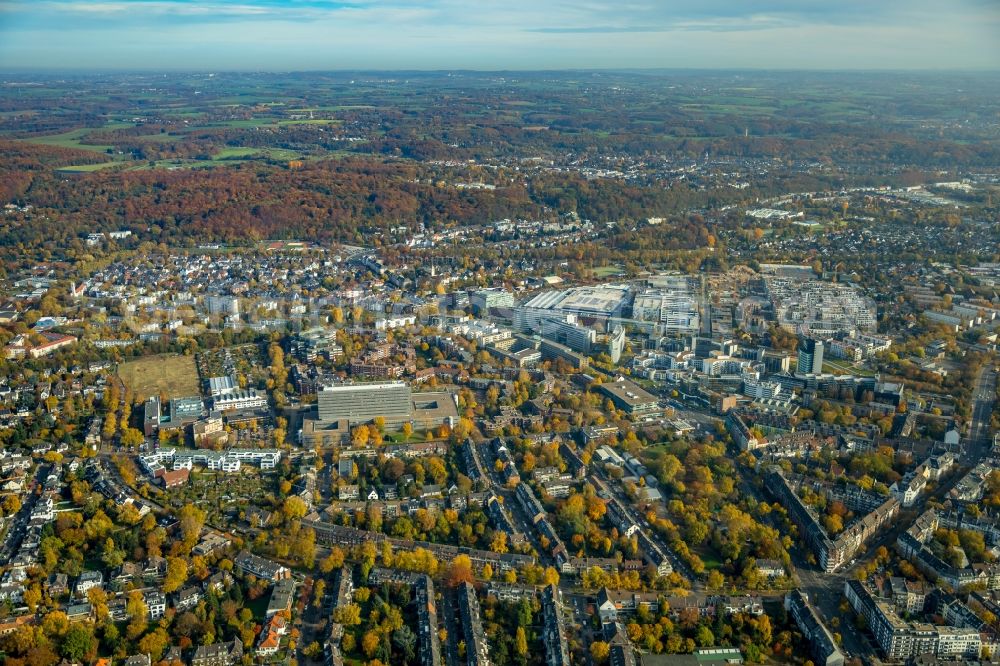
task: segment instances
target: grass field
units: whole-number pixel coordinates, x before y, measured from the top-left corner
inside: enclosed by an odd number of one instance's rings
[[[226,147],[211,157],[214,161],[250,159],[262,157],[279,160],[289,160],[296,159],[300,156],[297,152],[290,150],[277,148],[273,149],[263,148],[233,147]]]
[[[57,171],[64,172],[72,172],[76,173],[83,172],[92,172],[115,166],[122,164],[122,162],[111,161],[97,164],[89,164],[68,166],[57,169]]]
[[[102,145],[94,145],[84,144],[79,141],[94,129],[89,128],[85,128],[53,135],[42,136],[25,139],[26,142],[60,147],[80,149],[98,152],[105,152],[112,146]]]
[[[623,270],[622,266],[615,264],[611,264],[607,266],[594,267],[593,272],[596,278],[606,278],[615,275]]]
[[[158,356],[126,362],[119,367],[119,375],[127,387],[132,391],[135,400],[144,400],[153,395],[165,394],[172,398],[199,395],[199,388],[197,372],[193,356]]]

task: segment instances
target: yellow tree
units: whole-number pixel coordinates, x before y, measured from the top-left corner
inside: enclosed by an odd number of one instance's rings
[[[515,644],[515,652],[519,657],[524,658],[528,655],[528,646],[524,627],[519,626],[516,631]]]
[[[447,584],[451,587],[455,587],[464,582],[473,582],[475,581],[471,560],[468,555],[460,554],[455,557],[449,566],[446,578]]]
[[[590,651],[593,661],[598,664],[603,664],[608,660],[610,653],[610,647],[608,643],[603,641],[596,641],[591,644]]]
[[[167,571],[163,583],[163,592],[170,593],[177,590],[186,582],[188,574],[188,565],[184,559],[177,557],[169,557],[167,560]]]
[[[369,658],[373,657],[379,646],[380,642],[379,635],[374,631],[367,631],[362,638],[362,650],[366,656]]]

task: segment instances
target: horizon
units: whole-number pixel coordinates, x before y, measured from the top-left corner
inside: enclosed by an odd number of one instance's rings
[[[636,0],[624,11],[611,3],[532,2],[513,0],[500,9],[487,4],[468,6],[454,0],[207,0],[110,0],[92,3],[85,0],[0,0],[0,70],[208,72],[433,71],[695,70],[880,71],[997,71],[1000,66],[1000,5],[990,0],[961,0],[946,8],[927,0],[887,0],[874,6],[861,0],[849,0],[832,6],[818,0],[768,0],[751,4],[733,0],[702,2]]]
[[[0,64],[0,74],[16,74],[25,73],[55,75],[61,74],[78,75],[206,75],[213,76],[234,75],[366,74],[460,75],[511,74],[660,74],[675,73],[706,74],[807,74],[910,75],[941,75],[945,74],[1000,75],[1000,65],[992,68],[957,67],[894,69],[859,68],[698,67],[599,67],[577,68],[573,67],[555,68],[484,68],[480,69],[462,68],[389,68],[243,69],[135,68],[89,67],[33,67],[29,66],[9,67]]]

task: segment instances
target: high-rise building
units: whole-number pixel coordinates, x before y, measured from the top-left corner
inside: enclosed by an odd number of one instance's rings
[[[515,304],[513,293],[497,288],[492,288],[488,289],[482,289],[471,292],[470,297],[470,302],[474,310],[479,314],[486,314],[491,308],[508,307],[513,307]]]
[[[321,421],[334,421],[345,419],[353,423],[364,423],[381,416],[391,423],[410,419],[413,412],[413,403],[409,386],[402,382],[384,382],[382,383],[348,384],[324,387],[318,394],[318,416]]]
[[[798,349],[798,357],[797,370],[799,373],[812,374],[820,374],[822,371],[824,346],[822,341],[809,338],[805,338],[800,343]]]
[[[239,301],[237,297],[225,296],[208,296],[205,301],[210,315],[222,315],[226,316],[239,314]]]

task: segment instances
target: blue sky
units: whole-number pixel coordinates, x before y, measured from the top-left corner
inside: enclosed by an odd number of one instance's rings
[[[1000,0],[620,0],[616,2],[545,0],[0,0],[0,67],[231,70],[667,68],[898,69],[1000,69]]]

